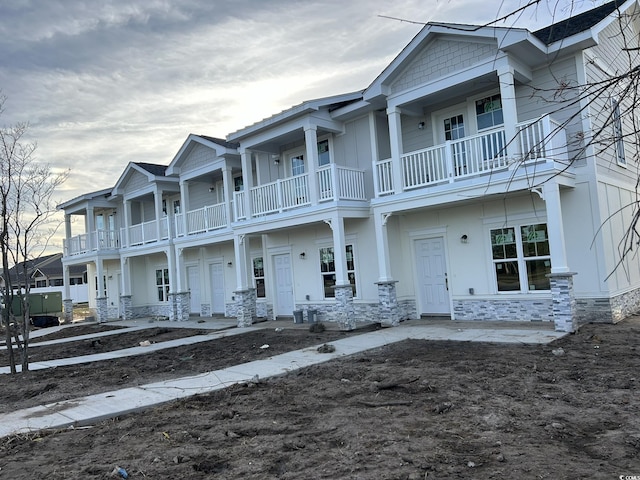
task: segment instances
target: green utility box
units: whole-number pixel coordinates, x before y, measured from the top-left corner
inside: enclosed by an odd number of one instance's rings
[[[50,292],[46,293],[29,293],[30,312],[30,316],[56,314],[62,312],[63,308],[62,299],[62,292]],[[12,302],[14,315],[22,315],[21,300],[17,295],[14,297]]]

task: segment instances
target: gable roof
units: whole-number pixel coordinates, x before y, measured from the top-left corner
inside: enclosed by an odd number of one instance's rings
[[[216,137],[212,137],[204,135],[196,135],[199,137],[208,141],[230,149],[236,149],[239,147],[239,143],[235,142],[229,142],[224,139],[221,139]]]
[[[165,176],[165,171],[167,167],[163,165],[155,164],[140,162],[134,162],[134,164],[140,167],[155,176]]]
[[[30,277],[33,278],[40,276],[51,277],[63,277],[62,253],[57,253],[39,257],[26,262]],[[14,266],[9,269],[9,274],[14,287],[20,282],[19,274],[23,271],[21,267]],[[83,274],[86,269],[86,265],[69,265],[69,272],[71,276],[79,276]]]
[[[547,45],[551,44],[582,32],[591,28],[611,14],[625,2],[621,0],[615,0],[601,6],[571,17],[536,31],[532,34]]]

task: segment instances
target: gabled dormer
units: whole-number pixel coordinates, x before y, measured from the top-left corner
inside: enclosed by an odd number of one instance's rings
[[[209,136],[190,134],[167,168],[166,174],[179,178],[181,207],[176,212],[176,233],[178,237],[203,233],[229,227],[232,217],[232,208],[233,192],[241,190],[243,185],[241,163],[236,143]]]

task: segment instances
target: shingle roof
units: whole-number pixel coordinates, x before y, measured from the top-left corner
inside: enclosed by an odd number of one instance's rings
[[[532,33],[544,43],[548,45],[576,34],[589,29],[604,19],[609,15],[615,11],[618,6],[622,5],[623,0],[615,0],[601,6],[556,23]]]
[[[44,275],[48,277],[63,277],[62,253],[57,253],[26,261],[28,269],[31,274],[38,270]],[[81,276],[86,269],[86,265],[71,265],[69,268],[69,272],[71,276]],[[15,265],[8,270],[15,287],[19,282],[19,275],[22,270],[22,266],[18,269]]]
[[[155,164],[139,162],[133,162],[138,166],[142,168],[148,172],[156,176],[164,176],[167,166]]]
[[[229,149],[236,149],[240,146],[238,142],[229,142],[223,139],[202,135],[197,135],[197,136],[213,143],[215,143]]]

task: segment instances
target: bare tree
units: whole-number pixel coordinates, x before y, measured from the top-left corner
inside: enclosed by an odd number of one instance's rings
[[[56,217],[56,206],[53,201],[54,191],[68,178],[68,172],[54,173],[50,165],[37,162],[35,155],[37,144],[25,140],[29,125],[25,123],[20,123],[0,129],[0,253],[2,257],[3,277],[4,281],[2,322],[4,326],[9,362],[12,374],[17,372],[14,347],[19,351],[21,371],[27,371],[29,366],[28,350],[30,326],[30,304],[29,300],[31,269],[29,261],[43,253],[61,223]],[[14,285],[10,273],[12,265],[17,275],[18,285]],[[6,97],[0,95],[0,116],[3,111]]]

